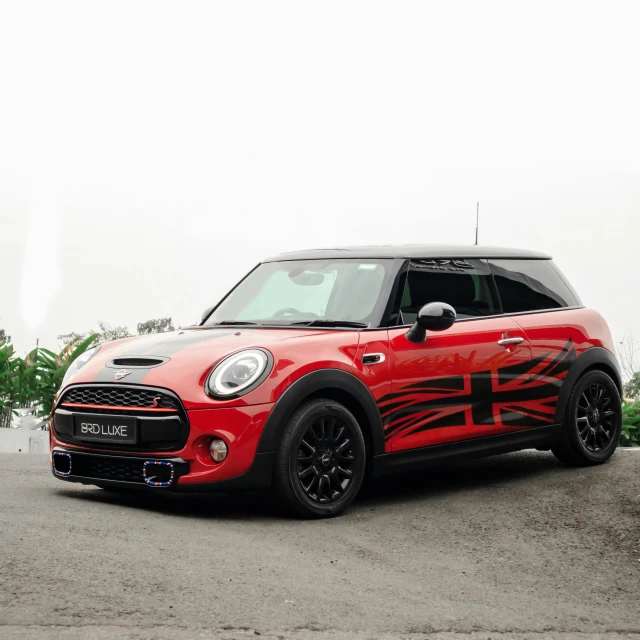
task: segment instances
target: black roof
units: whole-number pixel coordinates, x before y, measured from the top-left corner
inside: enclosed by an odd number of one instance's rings
[[[271,257],[262,262],[268,262],[292,260],[351,258],[357,259],[394,258],[416,259],[421,258],[452,258],[539,259],[551,260],[551,256],[543,253],[520,249],[514,249],[473,245],[419,244],[407,245],[377,245],[305,250],[286,253]]]

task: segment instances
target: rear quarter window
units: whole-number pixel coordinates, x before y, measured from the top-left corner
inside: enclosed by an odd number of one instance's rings
[[[499,305],[489,266],[486,260],[442,259],[414,259],[410,261],[400,302],[401,322],[405,324],[413,324],[420,309],[425,305],[432,302],[443,302],[452,305],[459,319],[475,318],[494,315],[500,313]]]
[[[549,260],[489,260],[500,297],[504,313],[517,313],[580,306],[581,303],[577,295],[567,283],[554,265]]]

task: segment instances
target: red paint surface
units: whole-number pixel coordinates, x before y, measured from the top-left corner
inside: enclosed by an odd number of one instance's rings
[[[551,423],[559,389],[566,372],[548,368],[570,345],[575,357],[592,346],[602,346],[613,352],[613,344],[607,324],[597,313],[585,309],[461,321],[443,333],[430,333],[422,345],[407,341],[405,328],[362,331],[275,329],[241,329],[224,333],[209,329],[205,342],[179,349],[182,336],[194,336],[194,331],[168,335],[165,343],[179,347],[166,364],[150,369],[141,384],[169,389],[178,395],[186,408],[190,424],[188,443],[180,450],[170,453],[190,462],[191,472],[179,479],[181,484],[218,481],[243,474],[253,462],[260,435],[272,408],[292,382],[313,371],[334,367],[352,373],[365,383],[380,406],[386,430],[386,451],[390,452],[479,437]],[[275,364],[267,379],[258,388],[239,398],[221,401],[210,398],[204,391],[204,383],[210,371],[223,358],[236,351],[256,346],[271,351]],[[111,359],[133,353],[153,355],[152,341],[146,336],[105,345],[92,360],[73,377],[71,384],[91,383]],[[543,397],[518,401],[518,410],[512,402],[496,402],[491,393],[519,392],[524,384],[529,393],[540,396],[543,385],[557,385]],[[498,372],[508,367],[524,365],[544,355],[544,360],[525,374],[501,385]],[[214,463],[207,454],[210,438],[221,437],[229,444],[229,457],[222,463]],[[472,376],[478,374],[493,391],[485,397],[473,397]],[[363,366],[362,355],[379,352],[385,356],[385,363]],[[458,390],[438,390],[438,381],[457,377]],[[506,348],[497,344],[499,339],[522,336],[522,344]],[[432,421],[451,419],[454,414],[462,423],[430,428]],[[72,449],[91,450],[59,442],[52,431],[51,445]],[[473,398],[467,403],[452,404],[452,396]],[[412,390],[418,382],[432,385],[428,390]],[[168,455],[149,451],[135,455]],[[438,409],[437,402],[444,399],[449,403]],[[412,415],[401,417],[413,407],[418,407]],[[525,424],[528,415],[536,418]],[[413,421],[412,428],[402,424]]]

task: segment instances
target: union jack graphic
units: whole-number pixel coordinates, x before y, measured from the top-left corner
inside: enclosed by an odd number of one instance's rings
[[[524,428],[553,424],[556,405],[562,382],[576,357],[576,350],[571,340],[558,352],[550,351],[524,363],[460,375],[432,378],[405,386],[398,391],[382,397],[378,402],[385,428],[385,440],[403,438],[429,429],[481,425],[498,425],[507,427]]]

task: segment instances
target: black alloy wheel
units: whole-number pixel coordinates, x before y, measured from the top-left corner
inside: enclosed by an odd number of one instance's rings
[[[321,504],[333,502],[345,494],[353,480],[353,468],[355,461],[353,447],[355,439],[350,427],[344,420],[336,416],[330,415],[319,417],[311,423],[301,439],[297,457],[298,467],[298,475],[302,488],[309,499]]]
[[[555,456],[567,464],[585,466],[605,463],[613,454],[619,441],[622,425],[622,411],[619,391],[611,377],[602,371],[592,370],[584,374],[575,384],[568,401],[561,440],[551,448]]]
[[[611,408],[613,400],[611,391],[606,385],[599,381],[595,381],[587,386],[578,400],[576,407],[576,419],[580,437],[586,449],[593,452],[603,451],[609,445],[615,431],[615,411]]]
[[[276,456],[274,471],[274,487],[280,502],[288,511],[300,516],[316,518],[333,516],[342,512],[356,496],[363,481],[366,463],[366,446],[360,426],[355,418],[347,408],[332,400],[320,398],[305,403],[295,411],[284,430]]]

